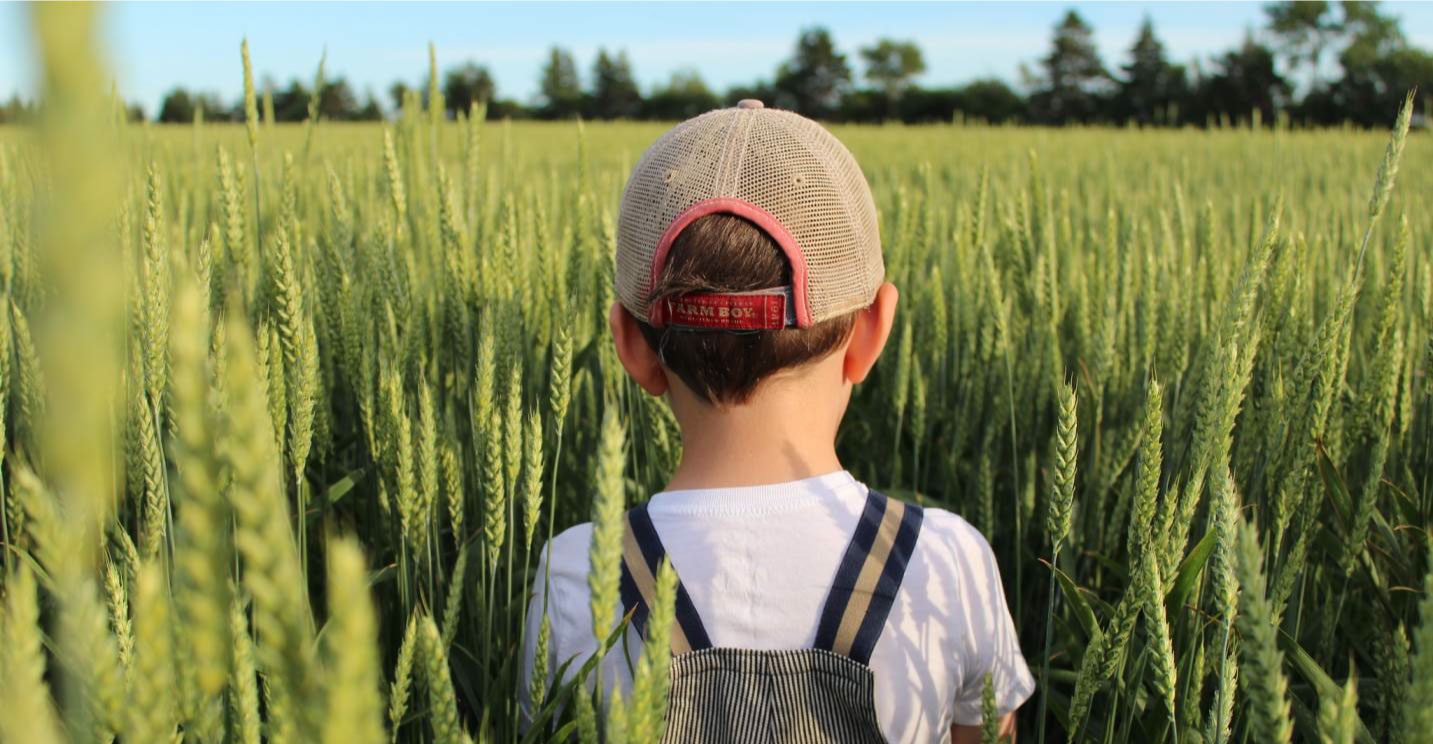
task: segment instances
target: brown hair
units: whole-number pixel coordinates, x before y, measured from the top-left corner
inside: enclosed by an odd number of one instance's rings
[[[746,403],[763,380],[780,371],[824,358],[845,341],[854,327],[855,312],[829,319],[804,329],[794,328],[744,333],[652,327],[639,318],[639,326],[649,345],[701,400],[716,405]],[[717,212],[697,218],[674,238],[663,270],[651,294],[650,304],[694,292],[742,292],[783,286],[791,282],[791,267],[782,251],[767,234],[743,217]]]

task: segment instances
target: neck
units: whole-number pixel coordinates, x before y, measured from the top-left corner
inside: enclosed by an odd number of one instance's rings
[[[833,442],[844,406],[833,407],[829,397],[819,400],[799,386],[766,386],[746,404],[719,408],[703,404],[673,391],[672,403],[683,432],[683,457],[667,486],[667,490],[753,486],[797,480],[841,470]]]

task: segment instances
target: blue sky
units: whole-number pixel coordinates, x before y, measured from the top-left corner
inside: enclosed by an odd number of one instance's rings
[[[777,64],[789,55],[800,28],[824,24],[858,70],[856,49],[882,36],[914,40],[923,48],[928,70],[917,82],[939,86],[991,75],[1018,83],[1020,63],[1032,63],[1046,51],[1051,29],[1067,8],[1075,7],[1091,24],[1107,67],[1121,63],[1143,16],[1150,15],[1173,60],[1187,62],[1226,49],[1263,24],[1262,4],[1251,2],[1091,3],[738,2],[318,3],[189,3],[108,3],[105,42],[122,94],[153,114],[164,92],[176,85],[217,93],[230,102],[241,92],[240,38],[249,38],[257,75],[282,85],[294,77],[310,81],[325,47],[331,75],[345,75],[360,95],[370,87],[386,106],[388,84],[399,78],[415,83],[426,78],[427,42],[435,42],[441,68],[472,60],[490,67],[501,95],[529,102],[536,92],[540,67],[550,44],[571,49],[585,81],[599,47],[626,49],[644,92],[679,68],[694,68],[716,90],[770,76]],[[0,2],[0,97],[33,95],[36,87],[26,5]],[[1415,44],[1433,49],[1433,3],[1389,3],[1385,9],[1403,19],[1403,29]]]

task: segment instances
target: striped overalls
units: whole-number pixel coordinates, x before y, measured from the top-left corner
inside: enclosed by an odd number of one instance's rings
[[[767,650],[713,647],[688,593],[678,579],[672,643],[670,710],[665,744],[816,744],[821,743],[884,744],[874,705],[874,677],[868,662],[894,601],[921,528],[922,509],[870,490],[859,521],[841,561],[821,615],[813,649]],[[654,575],[665,552],[644,504],[628,511],[621,586],[623,603],[639,633],[643,633],[655,584]]]

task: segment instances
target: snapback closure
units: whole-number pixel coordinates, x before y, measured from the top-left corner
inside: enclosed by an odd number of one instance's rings
[[[742,292],[718,293],[693,293],[664,299],[661,304],[666,325],[675,329],[702,331],[723,331],[735,333],[751,333],[768,330],[778,330],[796,326],[794,292],[791,285],[781,287]]]

